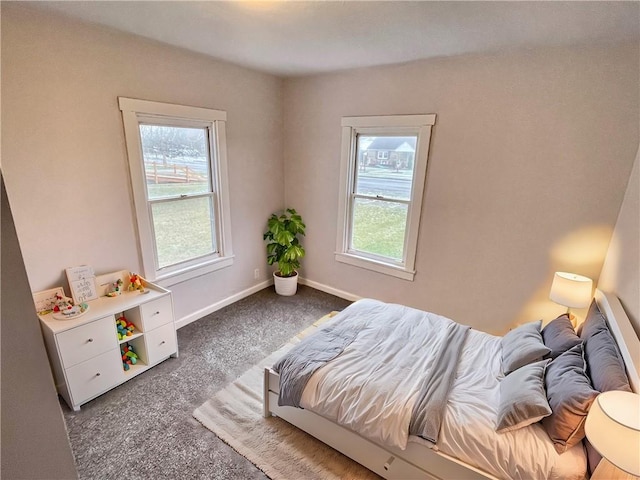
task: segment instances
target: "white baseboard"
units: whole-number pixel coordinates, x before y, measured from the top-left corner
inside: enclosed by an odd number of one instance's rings
[[[356,301],[362,298],[362,297],[349,292],[337,289],[324,284],[301,277],[299,279],[299,283],[333,295],[350,301]]]
[[[226,298],[190,314],[176,321],[176,328],[181,328],[207,315],[223,308],[231,304],[249,296],[273,284],[273,278],[267,280]],[[341,290],[299,276],[299,283],[350,301],[355,301],[361,298],[360,296]]]
[[[176,321],[176,328],[181,328],[205,316],[255,293],[273,284],[273,280],[272,278],[251,287],[199,310],[188,315]]]

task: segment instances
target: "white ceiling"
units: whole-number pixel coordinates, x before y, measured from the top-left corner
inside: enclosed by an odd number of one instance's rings
[[[564,2],[542,1],[527,2],[397,1],[90,1],[32,2],[33,7],[60,12],[86,21],[104,25],[198,52],[241,65],[282,76],[304,75],[350,68],[397,63],[432,57],[543,46],[610,43],[640,39],[640,2]]]

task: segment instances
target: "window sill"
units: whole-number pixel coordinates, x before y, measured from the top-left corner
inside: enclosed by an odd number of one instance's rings
[[[335,260],[339,262],[362,268],[409,281],[414,281],[415,270],[409,270],[405,268],[366,258],[351,254],[343,253],[335,253]]]
[[[164,287],[168,287],[224,268],[231,266],[234,261],[234,256],[230,256],[228,257],[223,257],[212,260],[204,264],[188,267],[178,270],[162,274],[156,276],[154,282]]]

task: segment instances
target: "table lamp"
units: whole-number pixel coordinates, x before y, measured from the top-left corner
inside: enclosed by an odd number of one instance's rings
[[[640,395],[634,393],[622,391],[610,391],[601,394],[596,398],[591,407],[585,423],[585,433],[592,446],[604,457],[593,474],[592,479],[605,478],[633,478],[640,475]]]
[[[585,276],[564,272],[555,272],[550,292],[549,297],[554,302],[567,307],[567,313],[572,324],[575,328],[576,319],[569,309],[574,308],[583,308],[589,306],[592,298],[592,280]]]

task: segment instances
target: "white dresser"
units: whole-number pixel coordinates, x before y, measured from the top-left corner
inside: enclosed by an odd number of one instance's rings
[[[78,411],[81,405],[139,374],[170,357],[178,357],[178,350],[171,292],[157,285],[145,282],[146,292],[125,292],[115,297],[102,296],[89,302],[89,309],[82,315],[72,319],[57,320],[50,314],[40,316],[41,325],[58,392],[73,410]],[[105,294],[105,285],[121,278],[128,286],[129,271],[122,271],[96,277],[99,292]],[[134,325],[133,335],[118,341],[116,319],[122,315]],[[137,363],[124,370],[121,349],[124,343],[131,345],[138,356]]]

